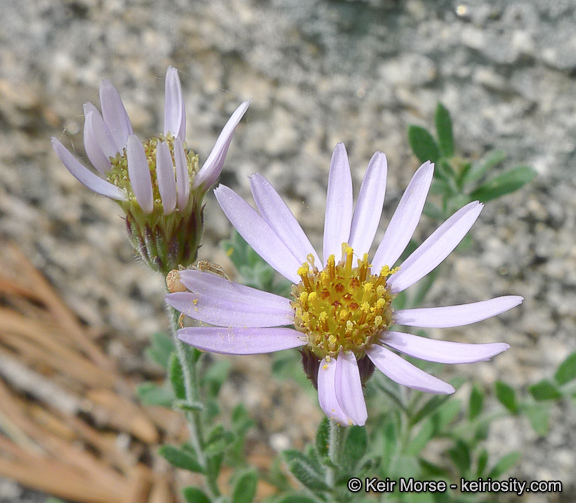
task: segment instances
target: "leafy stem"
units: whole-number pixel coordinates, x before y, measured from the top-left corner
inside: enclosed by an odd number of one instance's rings
[[[201,408],[196,407],[200,400],[200,387],[198,369],[199,354],[193,354],[199,350],[189,348],[179,340],[177,333],[179,326],[179,312],[168,306],[172,338],[182,373],[185,395],[186,410],[183,411],[187,421],[190,437],[190,442],[200,465],[206,477],[207,489],[211,498],[219,497],[220,493],[217,482],[218,470],[213,470],[204,450],[205,442],[202,426]]]
[[[326,483],[335,494],[335,489],[338,469],[340,467],[344,441],[346,433],[346,428],[332,420],[330,420],[329,425],[330,427],[328,441],[328,455],[330,462],[331,462],[326,471]]]

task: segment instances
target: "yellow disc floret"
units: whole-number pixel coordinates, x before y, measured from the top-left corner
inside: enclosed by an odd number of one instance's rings
[[[395,272],[385,265],[377,275],[372,273],[367,254],[356,260],[357,265],[353,268],[354,252],[350,246],[343,244],[343,259],[337,264],[334,255],[329,256],[325,269],[318,270],[311,255],[307,257],[308,261],[299,268],[298,273],[302,281],[292,289],[292,306],[295,312],[295,328],[307,335],[308,347],[319,359],[337,356],[340,351],[351,351],[358,357],[364,356],[366,351],[377,339],[379,334],[387,330],[392,323],[393,311],[391,305],[393,295],[387,285],[387,278]]]
[[[153,198],[156,206],[161,206],[161,199],[159,191],[156,170],[156,147],[159,142],[166,142],[169,148],[173,162],[175,166],[174,153],[174,137],[170,132],[167,135],[160,134],[143,142],[143,146],[145,151],[150,171],[153,190]],[[112,167],[107,174],[107,180],[111,183],[124,190],[128,196],[129,200],[136,204],[136,199],[128,175],[128,164],[127,160],[126,149],[121,150],[116,156],[110,159]],[[190,183],[192,184],[198,170],[198,156],[192,151],[187,151],[185,143],[183,145],[186,156],[186,160]]]

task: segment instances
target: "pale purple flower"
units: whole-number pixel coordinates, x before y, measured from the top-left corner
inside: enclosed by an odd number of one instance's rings
[[[177,69],[169,67],[166,74],[165,95],[164,130],[158,136],[142,141],[134,134],[130,120],[118,92],[109,81],[103,80],[100,89],[101,112],[91,103],[85,103],[84,145],[87,156],[98,173],[92,171],[81,164],[56,138],[52,138],[53,149],[66,167],[80,182],[93,191],[117,201],[125,212],[128,235],[139,256],[151,267],[165,274],[181,265],[188,266],[195,262],[202,233],[203,211],[203,198],[219,177],[235,129],[249,106],[249,101],[243,102],[232,115],[224,127],[203,166],[199,169],[198,156],[186,147],[186,117],[182,91]]]
[[[101,114],[91,102],[84,105],[85,122],[84,133],[85,152],[98,174],[82,165],[56,138],[52,138],[53,148],[60,159],[71,173],[84,185],[95,192],[121,202],[129,202],[132,197],[146,215],[152,213],[155,207],[159,207],[166,214],[171,214],[176,208],[182,212],[188,204],[191,191],[197,188],[206,192],[216,181],[221,171],[235,128],[251,103],[247,100],[239,106],[227,122],[203,166],[198,171],[196,157],[185,152],[186,120],[182,90],[177,70],[170,66],[166,73],[164,128],[163,135],[143,143],[134,135],[130,120],[117,90],[108,80],[103,80],[100,89]]]
[[[392,325],[423,327],[451,327],[471,324],[502,313],[520,304],[523,297],[505,296],[465,305],[392,311],[390,304],[394,296],[418,281],[441,263],[461,241],[478,217],[483,205],[478,202],[468,204],[454,214],[433,233],[396,270],[392,268],[407,246],[420,218],[433,176],[433,165],[427,161],[415,172],[370,263],[367,255],[379,224],[384,198],[387,169],[386,156],[378,151],[370,162],[354,209],[351,174],[344,145],[338,144],[334,152],[330,169],[325,219],[323,261],[316,252],[297,221],[276,191],[261,175],[255,174],[249,180],[258,212],[227,186],[218,186],[215,194],[223,210],[234,226],[255,251],[277,271],[293,283],[292,300],[235,283],[216,275],[196,270],[180,271],[180,280],[189,291],[167,295],[168,304],[192,318],[215,326],[185,328],[178,331],[181,340],[202,350],[227,354],[254,354],[301,347],[305,369],[317,386],[320,405],[328,417],[343,425],[364,424],[367,416],[362,383],[376,367],[389,378],[404,386],[430,393],[447,394],[455,392],[453,386],[421,370],[399,356],[398,352],[427,361],[456,364],[485,361],[509,348],[505,343],[468,344],[435,340],[391,330]]]

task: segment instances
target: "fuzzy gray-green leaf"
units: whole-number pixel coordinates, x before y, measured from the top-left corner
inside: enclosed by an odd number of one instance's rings
[[[450,158],[454,155],[454,146],[452,122],[451,120],[449,111],[439,102],[436,109],[435,116],[435,121],[438,138],[439,147],[443,157]]]
[[[438,146],[432,135],[423,127],[411,125],[413,126],[409,126],[408,133],[409,142],[412,149],[417,158],[422,162],[430,161],[436,163],[440,157],[440,151]]]

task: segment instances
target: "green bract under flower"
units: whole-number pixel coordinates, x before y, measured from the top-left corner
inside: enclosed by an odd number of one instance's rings
[[[387,266],[382,267],[378,275],[373,275],[366,253],[361,260],[357,258],[357,266],[353,267],[353,249],[345,243],[343,249],[343,259],[337,265],[333,254],[328,258],[326,268],[319,270],[314,264],[314,258],[311,254],[298,272],[302,281],[292,289],[292,306],[295,312],[294,323],[296,329],[306,334],[309,349],[320,359],[327,357],[336,357],[340,351],[351,351],[357,356],[364,356],[366,351],[382,332],[386,331],[392,323],[393,310],[391,304],[394,296],[387,285],[387,278],[395,272]]]

